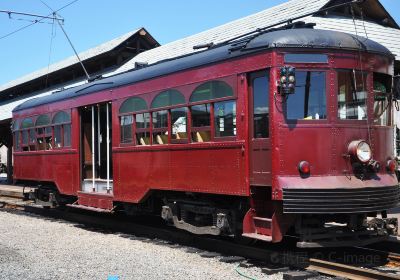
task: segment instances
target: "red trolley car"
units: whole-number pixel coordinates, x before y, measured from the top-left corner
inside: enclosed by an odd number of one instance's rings
[[[17,182],[38,186],[34,194],[37,201],[51,205],[65,205],[98,211],[125,211],[130,214],[155,213],[177,227],[198,234],[231,235],[279,243],[288,231],[299,236],[298,246],[333,246],[376,242],[397,230],[397,221],[386,218],[386,211],[399,203],[399,188],[395,173],[396,163],[393,158],[392,92],[393,56],[385,47],[371,40],[343,33],[309,28],[281,29],[268,31],[227,43],[213,46],[197,53],[165,61],[136,70],[97,80],[87,84],[28,101],[17,107],[13,113],[13,127],[15,143],[14,160],[14,177]]]

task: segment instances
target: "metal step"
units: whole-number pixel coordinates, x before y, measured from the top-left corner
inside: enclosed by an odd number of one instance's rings
[[[256,239],[268,242],[271,242],[272,241],[272,237],[271,236],[263,235],[255,233],[243,233],[242,236],[245,237],[253,239]]]
[[[66,206],[73,208],[75,208],[85,210],[98,212],[105,213],[112,213],[113,211],[113,209],[105,209],[93,207],[87,206],[76,204],[67,204]]]
[[[272,222],[272,219],[270,218],[258,217],[256,216],[252,218],[255,220],[257,220],[267,222]]]

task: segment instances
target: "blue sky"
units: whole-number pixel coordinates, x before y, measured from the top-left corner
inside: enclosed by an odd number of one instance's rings
[[[282,3],[287,0],[204,0],[200,1],[172,0],[167,1],[157,0],[138,1],[120,0],[105,1],[87,0],[80,0],[59,12],[66,20],[65,27],[78,52],[88,49],[140,27],[145,27],[156,40],[163,44],[188,36]],[[50,64],[72,56],[73,52],[58,26],[51,41],[52,25],[47,23],[41,23],[32,26],[5,38],[0,39],[0,58],[1,66],[0,85],[36,70],[47,67],[50,57]],[[49,15],[51,11],[39,0],[1,0],[0,5],[0,10],[9,10]],[[11,20],[7,14],[0,14],[0,38],[9,33],[28,24],[25,20],[30,18],[13,15]],[[399,24],[400,22],[400,0],[381,0],[381,2],[392,15]],[[42,0],[53,9],[57,9],[73,1],[71,0]],[[52,40],[52,47],[50,52],[50,44]]]

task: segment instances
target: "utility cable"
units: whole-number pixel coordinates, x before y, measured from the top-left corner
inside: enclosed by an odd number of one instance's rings
[[[76,56],[86,76],[88,80],[89,82],[90,80],[90,76],[87,71],[76,50],[72,42],[67,34],[60,21],[58,17],[57,11],[55,11],[47,4],[42,0],[40,0],[42,4],[43,4],[48,8],[53,11],[53,17],[60,27],[68,41]]]
[[[50,43],[48,59],[47,73],[46,76],[45,86],[47,89],[48,83],[49,74],[51,59],[52,51],[53,39],[55,38],[56,32],[55,34],[56,29],[55,28],[55,23],[53,19],[52,31],[51,29]]]
[[[257,278],[252,277],[245,274],[241,271],[240,272],[239,268],[241,264],[240,262],[235,268],[235,271],[241,276],[248,279],[253,280],[257,280]]]
[[[5,34],[1,36],[0,35],[0,40],[6,38],[19,32],[34,25],[38,23],[42,23],[43,19],[44,20],[46,19],[44,18],[36,20],[35,21],[31,23],[21,27],[9,33]],[[75,0],[63,6],[55,11],[56,12],[58,12],[71,5],[80,0]],[[53,13],[51,13],[46,16],[50,17]]]

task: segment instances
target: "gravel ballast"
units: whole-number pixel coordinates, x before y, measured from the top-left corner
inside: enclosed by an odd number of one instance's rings
[[[60,220],[52,219],[21,212],[0,210],[0,279],[97,279],[106,279],[110,276],[118,276],[120,280],[131,279],[245,279],[236,272],[237,262],[229,263],[221,261],[222,256],[203,258],[200,253],[183,246],[172,245],[162,241],[148,240],[130,235],[86,229],[80,225]],[[262,273],[260,267],[240,268],[240,272],[257,279],[282,279],[282,274],[267,275]]]

